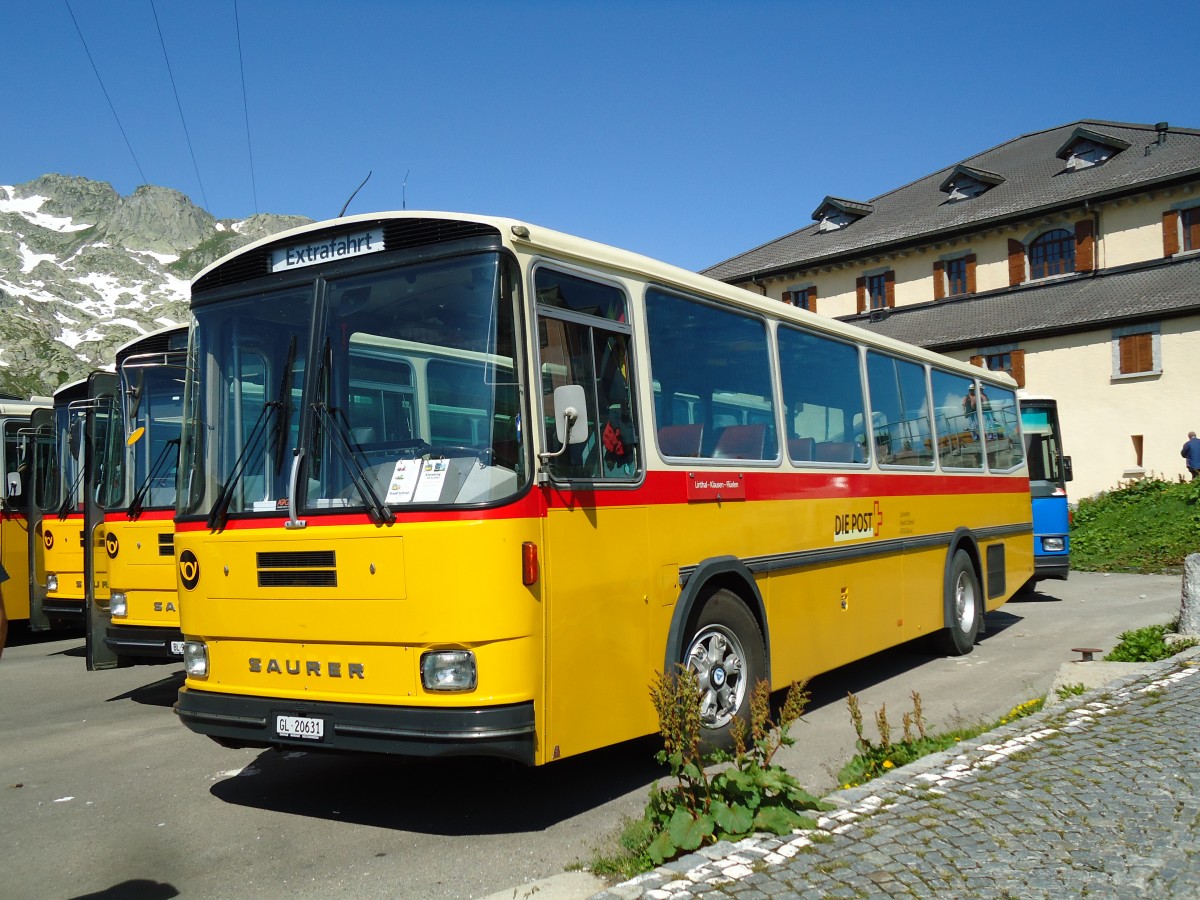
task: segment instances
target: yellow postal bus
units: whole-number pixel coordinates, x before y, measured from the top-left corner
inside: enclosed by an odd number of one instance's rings
[[[175,709],[185,725],[226,745],[373,751],[421,756],[489,754],[536,765],[655,731],[648,687],[656,673],[683,663],[698,674],[707,738],[722,742],[760,677],[776,688],[915,638],[935,635],[950,653],[969,653],[989,611],[1002,605],[1032,574],[1030,494],[1013,381],[633,254],[513,220],[443,213],[399,212],[343,218],[272,236],[211,265],[194,279],[175,544],[187,675]]]
[[[108,412],[98,407],[95,415],[110,415],[96,496],[102,522],[96,544],[97,559],[102,554],[109,595],[108,605],[96,604],[97,622],[88,648],[90,669],[148,659],[182,657],[173,544],[173,524],[187,329],[178,325],[135,339],[117,349],[114,400]]]
[[[0,562],[8,578],[0,583],[0,594],[8,619],[15,622],[30,622],[35,629],[47,627],[38,611],[31,615],[32,526],[31,505],[33,490],[31,475],[34,452],[30,420],[39,403],[0,396],[0,475],[4,476],[0,489]]]
[[[85,530],[84,511],[86,493],[85,472],[88,461],[86,426],[88,399],[88,380],[84,379],[61,386],[53,395],[53,429],[55,437],[55,457],[45,471],[36,478],[35,503],[41,509],[40,534],[45,583],[43,610],[53,626],[79,627],[85,623],[85,551],[88,546]]]

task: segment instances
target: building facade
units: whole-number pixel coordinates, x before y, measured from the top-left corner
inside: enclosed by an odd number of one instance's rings
[[[1073,497],[1089,496],[1140,476],[1188,477],[1179,451],[1190,430],[1200,431],[1200,130],[1086,120],[1016,138],[866,202],[826,196],[812,213],[813,224],[707,269],[707,275],[952,356],[1009,372],[1028,392],[1058,399],[1065,451],[1074,458]]]

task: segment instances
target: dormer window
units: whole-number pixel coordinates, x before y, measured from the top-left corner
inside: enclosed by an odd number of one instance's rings
[[[818,222],[818,231],[823,232],[836,231],[858,220],[873,211],[873,205],[827,196],[822,203],[812,214],[812,219]]]
[[[948,202],[956,202],[977,197],[1005,180],[1003,176],[994,173],[960,164],[956,166],[939,187],[941,191],[948,194]]]
[[[1102,164],[1131,145],[1127,142],[1116,137],[1078,126],[1057,152],[1055,157],[1065,160],[1067,171],[1073,171],[1088,168]]]

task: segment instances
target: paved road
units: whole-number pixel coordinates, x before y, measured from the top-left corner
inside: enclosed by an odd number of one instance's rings
[[[1189,652],[1190,660],[1157,664],[1151,671],[1015,723],[955,751],[904,768],[862,788],[834,795],[840,809],[823,819],[820,831],[785,839],[760,838],[714,847],[600,895],[598,900],[683,900],[687,898],[850,897],[1044,898],[1083,897],[1190,899],[1200,896],[1200,731],[1195,724],[1200,698],[1200,649]]]
[[[1,894],[6,898],[61,898],[147,887],[144,897],[286,897],[347,896],[478,897],[545,878],[592,857],[594,848],[627,817],[641,814],[648,787],[660,772],[653,763],[654,741],[640,741],[529,771],[476,761],[425,763],[373,758],[226,750],[182,728],[169,710],[182,677],[173,665],[85,672],[80,639],[31,640],[27,635],[0,658],[0,851],[7,862]],[[809,788],[824,792],[853,748],[854,736],[844,706],[845,691],[857,691],[867,712],[886,701],[897,722],[912,689],[921,692],[930,727],[997,716],[1019,701],[1044,692],[1073,645],[1111,646],[1120,630],[1165,621],[1179,609],[1179,577],[1076,575],[988,616],[991,630],[972,655],[959,659],[932,658],[919,647],[900,648],[816,679],[809,714],[794,732],[801,742],[785,762]]]

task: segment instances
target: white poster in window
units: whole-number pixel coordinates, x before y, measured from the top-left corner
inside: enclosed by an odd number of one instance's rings
[[[449,461],[444,459],[432,460],[423,460],[421,475],[414,497],[414,502],[436,502],[439,498],[448,473]]]
[[[422,460],[416,459],[405,459],[397,461],[390,481],[385,503],[406,503],[412,500],[421,472]]]

